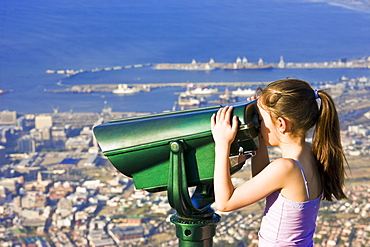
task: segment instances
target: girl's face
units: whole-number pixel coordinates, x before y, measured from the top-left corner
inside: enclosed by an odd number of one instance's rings
[[[271,118],[270,114],[260,106],[260,102],[257,103],[259,113],[259,117],[261,121],[260,126],[261,124],[260,129],[262,137],[265,141],[267,146],[277,146],[278,144],[278,140],[276,136],[276,127],[274,123]]]

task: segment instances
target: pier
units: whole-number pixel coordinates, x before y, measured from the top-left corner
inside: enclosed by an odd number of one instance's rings
[[[268,69],[351,69],[353,68],[370,69],[370,57],[366,57],[358,59],[347,60],[346,58],[339,59],[338,61],[322,62],[302,62],[304,63],[285,62],[282,55],[278,63],[266,63],[260,58],[257,63],[249,62],[247,58],[240,59],[242,58],[238,57],[233,63],[229,63],[215,62],[212,58],[207,62],[199,62],[193,59],[191,63],[165,63],[155,64],[153,69],[158,70],[179,70],[202,71],[210,71],[218,69],[229,70],[245,70]]]
[[[46,74],[57,74],[66,75],[66,77],[72,77],[82,73],[94,73],[104,71],[110,71],[128,69],[134,69],[146,67],[151,67],[155,70],[177,70],[200,71],[210,71],[220,69],[228,70],[259,69],[354,69],[352,68],[361,69],[370,69],[370,56],[357,59],[353,59],[347,60],[346,58],[342,58],[337,61],[321,62],[285,62],[282,55],[278,63],[265,63],[261,57],[257,63],[249,62],[247,58],[243,57],[242,60],[239,56],[233,63],[215,62],[212,57],[208,62],[199,62],[194,59],[189,63],[156,63],[158,64],[151,63],[109,67],[89,69],[66,69],[54,70],[50,69],[46,70]]]
[[[138,64],[122,66],[107,67],[103,68],[85,69],[81,69],[77,70],[73,69],[65,69],[54,70],[50,69],[46,70],[46,73],[49,74],[56,74],[67,75],[65,76],[70,77],[83,73],[88,73],[86,72],[94,73],[104,71],[120,70],[125,69],[139,68],[151,66],[153,65],[151,63],[147,63],[145,64]]]
[[[258,81],[260,82],[190,82],[168,83],[160,83],[138,84],[127,84],[128,87],[143,88],[143,91],[147,91],[147,88],[154,89],[154,88],[171,87],[186,87],[191,84],[195,86],[212,87],[217,86],[240,87],[248,87],[256,85],[267,85],[269,82],[264,82]],[[59,82],[56,84],[60,86],[66,87],[66,89],[48,90],[44,89],[45,92],[62,93],[82,93],[103,92],[112,92],[113,90],[118,88],[118,84],[94,84],[72,85],[66,85]]]

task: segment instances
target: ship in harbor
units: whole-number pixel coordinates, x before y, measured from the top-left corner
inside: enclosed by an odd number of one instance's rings
[[[0,89],[0,95],[1,95],[5,94],[9,92],[9,90],[4,90]]]
[[[219,102],[217,103],[221,104],[225,104],[234,103],[238,101],[238,96],[233,94],[232,92],[234,91],[230,91],[226,86],[225,92],[224,93],[219,95]]]
[[[112,91],[112,93],[117,94],[123,95],[124,94],[132,94],[140,92],[140,89],[139,89],[135,87],[130,87],[126,84],[118,84],[118,87]]]
[[[244,58],[242,60],[239,56],[234,63],[225,64],[225,65],[220,68],[227,70],[246,69],[271,69],[275,66],[273,64],[269,63],[270,64],[265,64],[262,58],[259,58],[257,64],[249,62],[246,57],[242,57]]]
[[[251,96],[255,94],[255,90],[250,89],[250,88],[245,89],[241,89],[240,87],[236,90],[231,92],[232,95],[237,96]]]
[[[215,94],[219,91],[218,90],[217,88],[211,88],[203,86],[195,86],[195,85],[191,83],[192,84],[187,85],[187,90],[188,94],[199,95],[210,95]]]
[[[177,105],[178,104],[180,106],[184,106],[188,107],[193,106],[199,106],[201,104],[202,100],[203,99],[198,98],[197,96],[185,93],[181,93],[178,97]]]
[[[186,91],[179,93],[179,95],[176,103],[178,106],[185,107],[199,106],[201,103],[205,103],[207,101],[205,97],[201,95],[207,95],[205,94],[196,94],[192,93],[189,89],[189,84],[188,87]]]

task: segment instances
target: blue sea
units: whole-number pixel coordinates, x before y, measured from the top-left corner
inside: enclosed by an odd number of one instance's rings
[[[355,5],[342,1],[274,0],[245,1],[197,0],[182,1],[156,0],[139,1],[135,0],[61,0],[57,1],[43,0],[1,0],[0,7],[0,89],[12,91],[0,96],[0,111],[7,110],[25,113],[49,113],[56,109],[62,112],[99,112],[106,106],[112,107],[113,111],[160,112],[171,109],[177,98],[176,93],[186,89],[178,87],[167,87],[131,95],[120,96],[108,93],[73,94],[48,92],[43,89],[63,89],[55,83],[61,81],[67,85],[92,84],[196,82],[225,82],[256,81],[267,82],[292,76],[314,83],[325,81],[334,82],[342,76],[353,77],[370,76],[370,69],[274,70],[214,71],[158,71],[148,67],[80,74],[70,78],[56,74],[47,74],[45,70],[88,69],[151,63],[187,63],[194,59],[201,62],[207,62],[212,58],[217,62],[234,62],[237,57],[245,57],[251,62],[257,62],[260,57],[267,63],[277,63],[282,55],[286,62],[313,62],[336,61],[342,58],[352,59],[370,56],[370,6]]]

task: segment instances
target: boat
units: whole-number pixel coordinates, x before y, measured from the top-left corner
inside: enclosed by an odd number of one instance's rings
[[[207,95],[214,94],[218,92],[218,89],[216,88],[199,87],[193,87],[195,88],[190,88],[188,89],[191,94],[198,95]]]
[[[226,89],[224,93],[224,94],[219,95],[220,103],[224,104],[237,102],[238,98],[238,96],[232,94],[231,91],[229,91],[226,87]]]
[[[150,85],[144,85],[140,87],[140,91],[150,92],[151,90],[151,89]]]
[[[112,92],[116,94],[131,94],[135,93],[140,92],[140,89],[139,89],[135,87],[128,87],[128,85],[126,84],[118,84],[118,88],[114,89]]]
[[[275,66],[272,64],[257,64],[251,63],[241,64],[235,63],[231,63],[229,64],[224,64],[226,65],[222,66],[222,69],[227,70],[239,70],[246,69],[244,70],[262,69],[271,69]]]
[[[202,102],[201,99],[200,99],[194,95],[190,94],[186,92],[184,93],[180,93],[179,97],[178,98],[177,104],[180,106],[198,106]]]
[[[5,94],[9,92],[8,90],[4,90],[0,89],[0,95],[1,95]]]
[[[242,60],[239,56],[234,63],[231,63],[223,65],[222,68],[226,70],[231,70],[250,69],[271,69],[275,66],[272,64],[265,64],[262,59],[262,58],[259,59],[257,64],[249,62],[248,63],[248,59],[244,57]]]
[[[249,89],[243,89],[239,88],[236,90],[231,92],[232,95],[237,96],[251,96],[255,94],[255,91],[251,89],[247,88]]]

